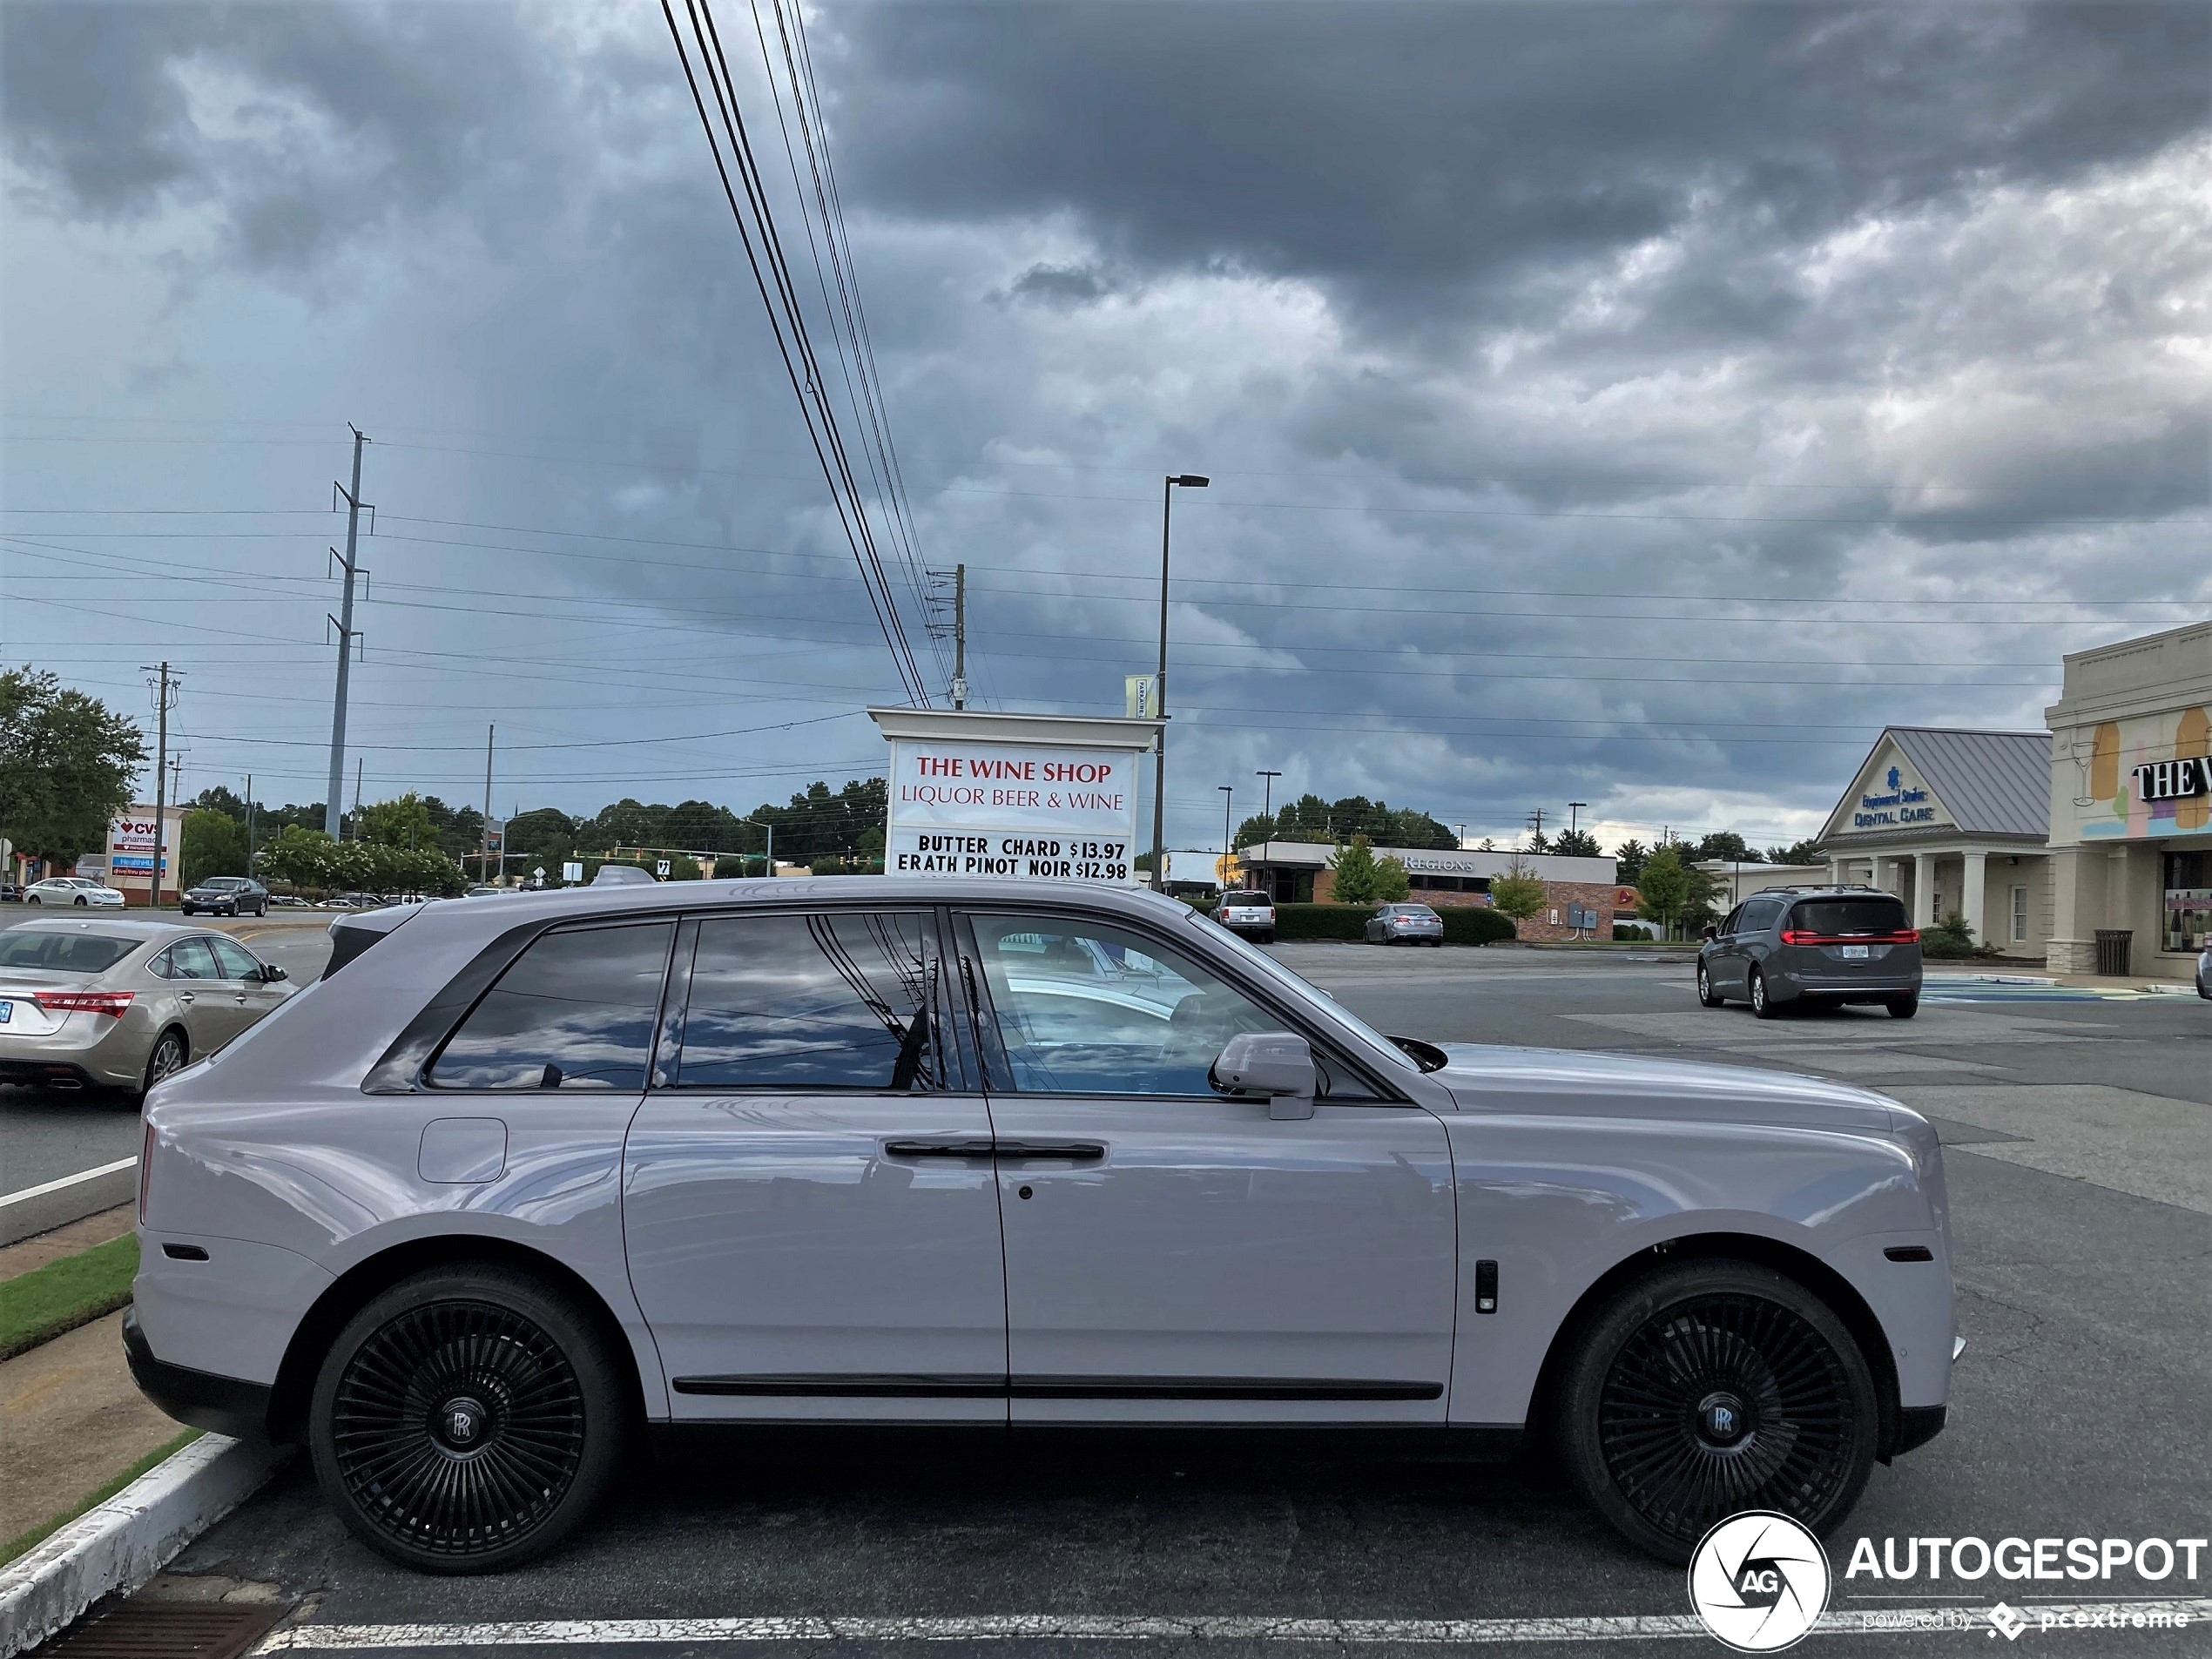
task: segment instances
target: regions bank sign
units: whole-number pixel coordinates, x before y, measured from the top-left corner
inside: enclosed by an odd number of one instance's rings
[[[1874,829],[1912,826],[1935,823],[1938,813],[1924,786],[1905,784],[1900,767],[1891,765],[1884,777],[1885,792],[1862,793],[1860,806],[1853,810],[1851,820],[1853,829]]]
[[[1136,880],[1137,759],[1157,729],[1155,722],[921,711],[872,710],[890,741],[892,755],[885,867],[887,874],[915,877],[1085,880],[1129,885]]]

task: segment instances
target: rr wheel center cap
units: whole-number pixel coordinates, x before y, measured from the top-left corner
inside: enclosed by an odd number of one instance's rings
[[[463,1454],[478,1450],[490,1440],[493,1425],[491,1413],[483,1403],[472,1396],[456,1395],[439,1405],[432,1419],[432,1431],[438,1442],[448,1451]]]
[[[1733,1393],[1720,1392],[1707,1395],[1696,1407],[1696,1424],[1701,1437],[1709,1444],[1719,1447],[1731,1447],[1744,1440],[1751,1426],[1750,1414],[1743,1401]]]

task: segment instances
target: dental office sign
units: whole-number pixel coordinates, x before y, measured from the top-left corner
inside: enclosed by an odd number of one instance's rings
[[[892,748],[885,873],[907,877],[1073,880],[1127,885],[1136,881],[1138,755],[1149,750],[1157,726],[1152,720],[1099,719],[960,711],[872,709]]]
[[[1938,810],[1925,787],[1915,781],[1907,781],[1900,767],[1892,765],[1883,777],[1881,791],[1863,792],[1859,806],[1852,810],[1851,826],[1854,830],[1884,829],[1932,825],[1938,821]]]

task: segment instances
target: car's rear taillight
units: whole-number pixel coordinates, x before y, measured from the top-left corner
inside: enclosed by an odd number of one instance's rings
[[[1820,946],[1919,943],[1919,936],[1917,928],[1889,932],[1831,935],[1800,929],[1784,929],[1778,936],[1782,944],[1795,946]]]
[[[149,1122],[145,1127],[142,1146],[138,1197],[138,1218],[142,1225],[146,1219],[152,1157],[154,1148],[155,1129]]]
[[[33,999],[43,1010],[54,1013],[88,1012],[118,1018],[126,1011],[135,993],[125,991],[40,990],[33,993]]]

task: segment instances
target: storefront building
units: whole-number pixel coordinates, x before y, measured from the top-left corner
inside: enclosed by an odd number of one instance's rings
[[[1957,913],[1977,940],[2010,955],[2041,959],[2053,927],[2048,839],[2049,737],[2044,732],[1891,727],[1876,741],[1818,838],[1834,882],[1864,884],[1904,899],[1914,925],[1925,929]]]
[[[1610,938],[1617,893],[1615,860],[1521,853],[1377,847],[1375,856],[1399,859],[1408,871],[1409,899],[1435,907],[1488,905],[1491,880],[1511,873],[1516,867],[1544,881],[1545,907],[1518,927],[1521,939]],[[1278,904],[1332,901],[1334,876],[1327,863],[1335,849],[1328,844],[1279,841],[1248,847],[1238,855],[1245,885],[1267,893]]]
[[[2212,622],[2065,657],[2062,697],[2046,711],[2051,732],[2047,806],[2055,901],[2047,961],[2054,971],[2095,972],[2098,933],[2128,934],[2131,974],[2188,978],[2212,925]]]

